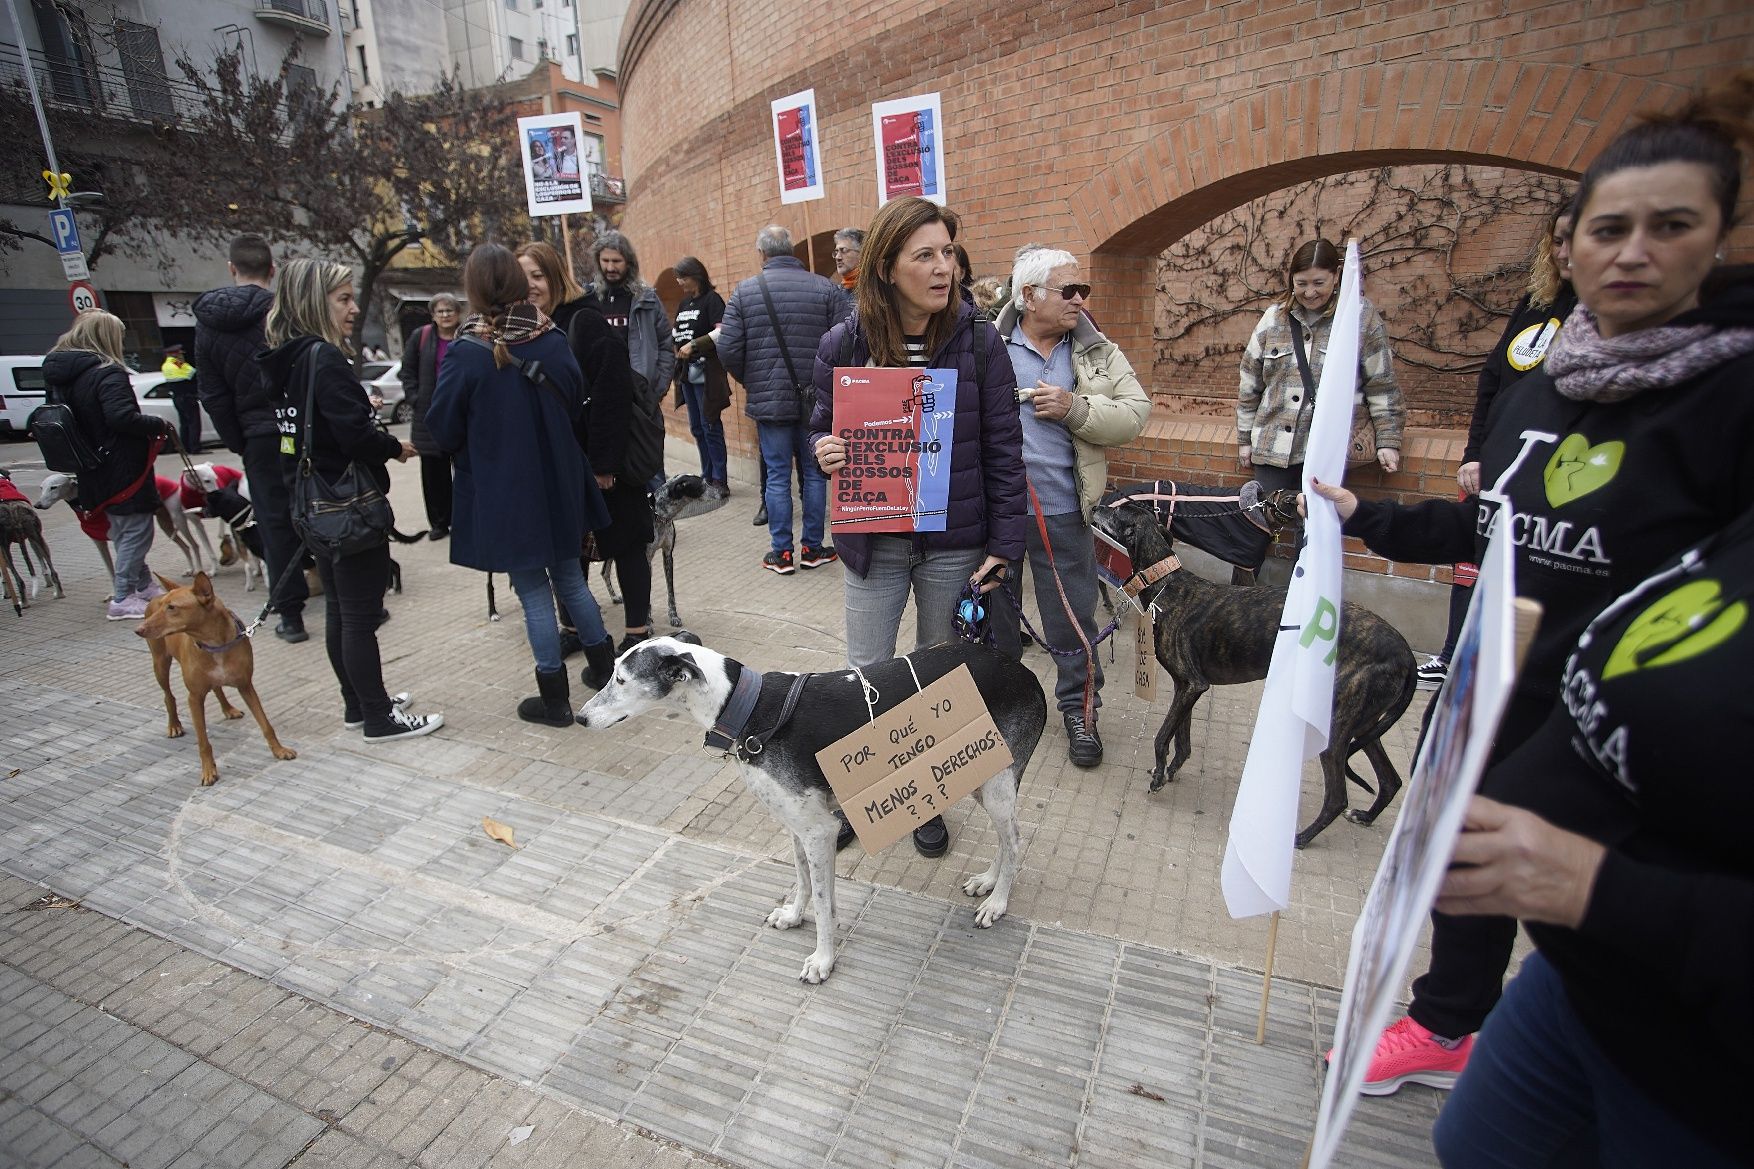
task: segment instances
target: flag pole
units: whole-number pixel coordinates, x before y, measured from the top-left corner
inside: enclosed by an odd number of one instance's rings
[[[1265,1044],[1269,1000],[1275,957],[1277,935],[1281,913],[1276,911],[1271,914],[1269,927],[1255,1042],[1259,1045]]]
[[[573,246],[570,231],[568,215],[562,214],[560,218],[564,255],[568,273],[576,280],[578,275],[574,264]]]

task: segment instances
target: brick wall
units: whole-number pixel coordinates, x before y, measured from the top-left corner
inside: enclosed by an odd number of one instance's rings
[[[1754,58],[1754,14],[1736,0],[1362,0],[1080,3],[874,0],[804,5],[765,0],[636,0],[623,26],[620,73],[626,170],[634,197],[623,220],[655,275],[685,252],[701,256],[722,288],[753,272],[753,235],[770,219],[789,225],[797,238],[869,219],[876,205],[870,102],[935,90],[943,97],[948,198],[967,223],[966,242],[978,271],[1002,269],[1022,241],[1058,242],[1083,257],[1103,296],[1096,308],[1105,328],[1155,384],[1164,370],[1154,356],[1162,254],[1218,216],[1298,183],[1377,167],[1458,164],[1574,176],[1637,110],[1674,106],[1693,88]],[[1154,384],[1159,410],[1144,438],[1116,458],[1117,471],[1221,478],[1235,436],[1184,413],[1167,386]],[[826,199],[790,208],[778,204],[768,105],[771,98],[814,86],[821,114]],[[1441,428],[1411,435],[1406,469],[1380,485],[1396,494],[1447,493],[1460,437]],[[752,450],[751,428],[728,411],[733,444]],[[1431,392],[1434,423],[1457,401]],[[1732,242],[1745,255],[1752,237],[1745,231]]]

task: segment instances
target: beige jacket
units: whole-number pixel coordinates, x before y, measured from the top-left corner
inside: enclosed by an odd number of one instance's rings
[[[1064,423],[1073,438],[1076,457],[1074,468],[1079,500],[1086,523],[1107,484],[1107,458],[1104,448],[1128,443],[1139,436],[1151,412],[1151,400],[1124,354],[1081,313],[1072,337],[1072,359],[1074,372],[1073,401]],[[1001,338],[1009,338],[1020,317],[1014,302],[1007,302],[994,324]]]
[[[1275,303],[1266,310],[1251,336],[1242,358],[1237,412],[1238,444],[1252,447],[1253,463],[1285,468],[1302,462],[1312,415],[1313,399],[1307,402],[1294,351],[1292,331],[1282,305]],[[1381,317],[1366,298],[1362,305],[1357,402],[1362,401],[1373,424],[1378,448],[1400,449],[1405,413],[1394,372],[1392,353]],[[1300,306],[1293,310],[1304,327],[1306,351],[1313,381],[1319,386],[1323,361],[1328,351],[1334,301],[1324,311],[1313,315]]]

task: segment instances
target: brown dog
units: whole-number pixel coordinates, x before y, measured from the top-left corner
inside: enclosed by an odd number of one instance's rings
[[[184,735],[169,678],[172,657],[180,664],[197,737],[202,767],[201,784],[208,787],[218,779],[218,771],[206,726],[204,704],[209,691],[215,694],[224,719],[240,719],[244,715],[227,701],[221,686],[230,686],[238,692],[256,720],[275,759],[296,759],[296,752],[281,743],[267,717],[253,684],[253,651],[243,625],[214,594],[209,577],[201,571],[190,586],[180,587],[160,575],[157,580],[168,591],[148,603],[145,618],[134,632],[150,641],[155,674],[163,691],[168,717],[167,737],[174,738]]]

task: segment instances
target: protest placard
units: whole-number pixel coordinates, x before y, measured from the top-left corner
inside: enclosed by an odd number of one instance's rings
[[[583,136],[580,114],[575,112],[518,118],[517,122],[519,146],[525,182],[528,214],[533,217],[592,211],[592,203],[580,153]]]
[[[1327,1076],[1318,1110],[1310,1166],[1319,1169],[1332,1163],[1381,1032],[1394,1007],[1412,953],[1450,860],[1468,803],[1477,786],[1516,673],[1513,634],[1516,626],[1513,570],[1508,537],[1494,537],[1483,560],[1469,613],[1372,887],[1352,935],[1350,957]],[[1497,533],[1512,531],[1509,516],[1501,512]]]
[[[770,102],[782,205],[824,198],[825,189],[821,163],[819,125],[814,90],[809,89]]]
[[[931,93],[874,104],[872,108],[878,175],[878,206],[898,197],[919,196],[941,205],[945,204],[942,123],[939,93]]]
[[[843,367],[835,369],[833,431],[847,443],[847,464],[832,477],[829,518],[832,530],[842,532],[922,532],[946,530],[958,373],[953,369]]]
[[[816,759],[867,853],[872,854],[940,814],[1013,762],[1013,757],[984,702],[966,663],[818,753]]]

